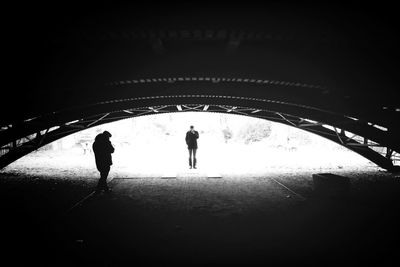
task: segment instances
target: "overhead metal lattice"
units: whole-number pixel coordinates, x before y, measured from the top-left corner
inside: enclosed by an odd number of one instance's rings
[[[379,166],[389,170],[394,170],[399,162],[399,154],[386,146],[377,142],[369,140],[364,137],[341,128],[317,121],[282,112],[278,112],[273,110],[235,105],[224,105],[208,103],[186,103],[179,99],[176,104],[137,107],[133,108],[126,108],[119,110],[115,110],[65,122],[59,125],[51,127],[23,137],[6,144],[1,147],[0,161],[0,167],[3,167],[23,156],[37,149],[42,146],[58,139],[85,129],[106,123],[128,118],[166,113],[193,112],[212,112],[232,114],[255,117],[281,123],[319,135],[337,143],[357,153],[370,160]]]

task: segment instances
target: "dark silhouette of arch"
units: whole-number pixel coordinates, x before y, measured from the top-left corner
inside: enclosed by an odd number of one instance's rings
[[[163,112],[179,112],[187,110],[225,112],[257,117],[279,122],[318,134],[347,147],[391,172],[399,169],[392,164],[395,154],[400,152],[399,132],[400,110],[397,98],[397,82],[394,74],[398,44],[391,34],[396,27],[395,21],[378,19],[367,15],[377,13],[376,6],[372,9],[349,6],[332,16],[335,7],[270,5],[264,6],[237,6],[209,5],[204,4],[196,8],[171,6],[114,8],[110,7],[98,7],[79,12],[67,8],[54,13],[38,10],[20,13],[20,21],[25,27],[23,32],[14,24],[17,36],[13,38],[9,68],[7,101],[12,105],[0,105],[0,168],[43,145],[74,132],[93,126],[123,118]]]
[[[375,147],[396,147],[396,143],[384,143],[391,139],[386,137],[387,132],[371,125],[366,125],[353,119],[324,111],[312,109],[308,107],[292,105],[280,102],[254,98],[229,96],[201,95],[170,95],[116,100],[64,111],[57,114],[52,114],[47,117],[34,119],[26,122],[24,126],[19,128],[15,127],[1,133],[2,140],[11,141],[17,136],[23,139],[28,135],[34,134],[33,138],[16,147],[10,147],[8,152],[0,157],[0,162],[2,167],[46,144],[73,133],[105,123],[131,117],[173,112],[183,112],[188,111],[229,113],[261,118],[299,128],[319,135],[344,146],[370,160],[380,166],[393,172],[398,168],[393,165],[391,158],[371,149]],[[361,143],[353,138],[362,134],[366,135],[372,140]],[[55,121],[61,126],[52,129]],[[320,118],[324,118],[324,121],[315,121]],[[150,105],[156,101],[157,106]],[[330,125],[331,129],[323,126]]]

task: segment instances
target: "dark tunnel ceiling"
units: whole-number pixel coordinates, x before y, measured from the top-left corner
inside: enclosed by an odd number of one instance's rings
[[[153,77],[177,76],[186,74],[222,76],[231,73],[235,76],[262,76],[272,79],[306,82],[326,85],[334,93],[379,101],[384,105],[396,107],[394,99],[398,80],[397,70],[398,42],[395,37],[398,27],[392,7],[363,4],[329,5],[281,3],[257,4],[191,2],[184,4],[180,3],[143,5],[93,5],[49,4],[15,7],[9,11],[13,18],[9,23],[11,49],[10,60],[12,82],[10,86],[16,89],[7,91],[20,99],[26,96],[28,103],[37,96],[46,96],[46,91],[59,90],[73,87],[80,83],[99,81],[110,81],[149,75]],[[235,54],[229,58],[223,55],[220,41],[193,43],[189,41],[164,40],[165,55],[155,58],[147,39],[132,41],[130,35],[184,30],[191,31],[221,30],[243,32],[247,34],[262,32],[266,41],[260,42],[243,40]],[[189,55],[191,67],[181,62]],[[215,60],[205,57],[202,53],[212,55]],[[174,68],[166,62],[172,59]]]
[[[79,97],[83,88],[89,95],[95,93],[89,89],[92,85],[121,80],[140,78],[194,76],[236,77],[281,80],[285,81],[317,84],[327,87],[326,92],[335,96],[350,98],[361,104],[366,103],[395,110],[399,107],[397,99],[398,42],[396,35],[398,24],[393,6],[358,3],[348,3],[344,5],[279,2],[259,3],[232,3],[199,1],[187,3],[170,2],[147,4],[113,5],[109,3],[84,5],[67,3],[22,5],[9,7],[7,29],[9,48],[6,53],[6,87],[1,91],[9,96],[7,101],[17,101],[20,105],[1,105],[1,119],[33,116],[35,112],[48,112],[49,99],[60,104],[66,95]],[[230,33],[241,40],[234,53],[226,55],[226,46],[230,41]],[[151,43],[152,34],[161,39],[164,53],[158,56]],[[205,37],[209,31],[215,35],[221,32],[226,36],[219,39]],[[195,37],[197,31],[201,31],[203,36],[201,40]],[[181,38],[172,37],[167,34],[178,34]],[[257,39],[257,33],[263,37]],[[15,108],[10,112],[10,106]]]

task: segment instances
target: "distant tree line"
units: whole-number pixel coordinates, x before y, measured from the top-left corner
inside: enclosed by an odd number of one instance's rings
[[[269,137],[271,134],[271,124],[266,121],[256,121],[254,122],[247,122],[244,126],[240,128],[236,134],[228,127],[222,129],[222,133],[224,137],[226,143],[235,136],[236,141],[243,142],[246,144],[257,142]]]

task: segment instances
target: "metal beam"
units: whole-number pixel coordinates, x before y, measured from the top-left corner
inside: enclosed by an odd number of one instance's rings
[[[389,148],[386,148],[387,152],[386,150],[386,158],[391,159],[393,152],[394,151]]]
[[[346,142],[348,143],[343,144],[347,146],[352,146],[367,147],[386,147],[379,144],[370,144],[358,143]]]
[[[341,144],[344,144],[344,142],[338,132],[336,127],[333,127],[337,137]]]
[[[45,139],[49,131],[49,129],[46,129],[45,134],[42,136],[41,137],[37,146],[40,147],[43,142]]]
[[[98,122],[107,117],[110,113],[106,113],[106,114],[102,116],[98,119],[93,122],[92,122],[85,126],[88,127],[89,127],[94,124]]]
[[[160,112],[156,109],[152,107],[148,107],[150,110],[156,113]]]
[[[320,126],[324,125],[324,123],[318,122],[316,123],[302,123],[298,124],[298,127],[309,127],[316,126]]]
[[[282,118],[287,122],[293,126],[298,127],[298,125],[289,120],[284,116],[280,113],[277,112],[276,114]]]
[[[85,129],[86,127],[85,125],[79,124],[68,124],[70,125],[65,125],[65,127],[72,128],[81,129]]]
[[[198,105],[194,107],[191,107],[187,105],[181,105],[185,108],[187,109],[183,111],[185,111],[189,110],[202,111],[201,109],[198,109],[204,106],[202,105]]]
[[[228,113],[233,111],[238,107],[233,107],[229,109],[227,109],[227,111]]]

